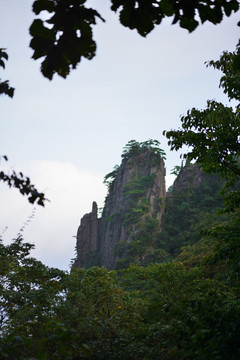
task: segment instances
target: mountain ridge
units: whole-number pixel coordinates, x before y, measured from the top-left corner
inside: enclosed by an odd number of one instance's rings
[[[179,168],[178,174],[170,192],[166,192],[165,177],[166,175],[163,150],[159,148],[160,143],[155,140],[139,143],[133,140],[126,145],[122,158],[121,166],[116,166],[113,171],[105,176],[104,182],[109,187],[101,217],[97,215],[98,211],[96,202],[93,202],[92,211],[82,217],[78,230],[76,249],[77,255],[73,267],[79,267],[104,266],[110,269],[126,268],[131,262],[146,265],[153,262],[161,262],[168,261],[178,255],[182,246],[191,245],[198,238],[191,226],[194,219],[198,220],[194,208],[196,208],[197,215],[214,207],[221,206],[221,201],[217,194],[220,189],[220,179],[206,174],[195,164],[188,164]]]

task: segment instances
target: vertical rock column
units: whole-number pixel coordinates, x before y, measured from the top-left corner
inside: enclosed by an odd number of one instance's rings
[[[84,215],[81,220],[80,225],[78,229],[77,236],[77,243],[76,247],[77,251],[77,258],[74,265],[76,267],[83,267],[86,263],[87,258],[91,253],[95,253],[98,247],[98,221],[97,212],[98,210],[96,201],[92,203],[92,212]]]

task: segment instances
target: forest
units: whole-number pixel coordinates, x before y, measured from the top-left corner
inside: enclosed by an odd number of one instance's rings
[[[239,113],[240,87],[240,49],[238,45],[235,52],[223,52],[218,61],[210,61],[207,65],[221,72],[220,86],[229,99],[234,101],[235,107],[229,107],[215,101],[208,101],[205,110],[193,108],[181,117],[181,129],[164,131],[172,151],[180,149],[186,144],[188,149],[184,156],[187,163],[192,162],[215,179],[215,194],[210,194],[201,204],[202,192],[207,193],[207,189],[199,189],[200,193],[190,202],[186,201],[186,194],[180,194],[176,201],[171,203],[165,229],[158,241],[158,250],[165,251],[166,257],[154,258],[147,263],[140,264],[130,257],[128,266],[114,270],[96,266],[88,268],[73,268],[68,272],[46,266],[31,255],[34,245],[25,242],[21,234],[5,246],[2,238],[0,244],[0,358],[4,360],[62,360],[97,359],[148,360],[152,359],[169,360],[236,360],[240,358],[240,212],[240,190],[239,186],[240,168],[240,117]],[[49,31],[36,19],[31,28],[32,40],[31,47],[35,49],[34,58],[45,57],[40,69],[45,77],[52,78],[54,72],[65,78],[82,56],[92,58],[94,50],[90,29],[99,13],[83,11],[85,1],[38,0],[33,3],[36,15],[44,9],[55,15],[51,19],[53,26]],[[194,11],[198,9],[201,21],[220,22],[223,9],[228,16],[239,8],[238,1],[214,1],[215,7],[208,1],[194,1],[195,7],[187,7],[187,1],[151,1],[150,9],[144,0],[137,6],[130,7],[131,2],[112,0],[112,8],[116,10],[121,7],[121,24],[136,29],[144,36],[160,23],[164,16],[174,16],[174,21],[192,32],[198,24]],[[32,185],[30,179],[21,173],[8,174],[0,170],[0,180],[10,187],[15,187],[32,202],[42,206],[46,202],[45,196]],[[60,14],[66,10],[64,6],[79,7],[78,15],[86,20],[78,23],[87,39],[86,43],[81,39],[76,39],[76,32],[69,28],[69,22],[65,23],[68,31],[62,30]],[[6,80],[0,83],[0,93],[12,97],[15,93]],[[4,48],[0,50],[0,66],[4,68],[8,57]],[[127,157],[135,150],[133,143],[124,150],[123,157]],[[140,238],[143,245],[145,238],[151,242],[152,228]],[[164,156],[163,151],[152,144],[153,153]],[[66,47],[68,36],[73,37],[72,48]],[[115,175],[117,168],[105,178],[105,183]],[[61,42],[57,35],[59,29],[64,32]],[[182,171],[181,167],[175,167],[175,172]],[[51,57],[60,61],[51,63]],[[69,11],[70,19],[74,12]],[[5,154],[1,159],[7,161]]]

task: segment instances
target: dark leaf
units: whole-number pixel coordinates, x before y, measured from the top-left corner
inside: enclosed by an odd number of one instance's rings
[[[0,60],[0,66],[2,66],[5,70],[5,64],[3,60]]]
[[[170,16],[174,15],[175,12],[172,2],[168,0],[162,0],[160,3],[160,7],[164,15],[165,14],[166,16]]]
[[[4,94],[7,95],[12,98],[14,94],[14,91],[15,89],[9,86],[8,81],[3,81],[5,82],[0,82],[0,94]]]
[[[4,51],[5,49],[4,48],[0,48],[0,58],[4,58],[4,59],[8,60],[8,54]]]
[[[33,55],[32,58],[36,60],[37,59],[47,55],[50,50],[54,45],[55,44],[51,41],[43,38],[36,37],[31,40],[30,45],[33,50],[35,50]]]
[[[34,13],[37,15],[42,11],[48,11],[50,13],[54,11],[55,9],[55,5],[54,1],[50,0],[36,0],[33,4],[32,8]]]
[[[199,24],[197,20],[186,18],[188,17],[183,17],[180,21],[180,27],[184,28],[188,30],[190,32],[194,31],[198,25]]]
[[[0,179],[4,182],[6,182],[9,187],[13,187],[17,188],[22,195],[27,195],[28,197],[28,201],[33,204],[37,200],[38,204],[44,206],[46,199],[43,193],[38,192],[34,185],[32,185],[29,178],[28,177],[24,177],[22,173],[17,174],[14,170],[11,174],[7,174],[1,170],[0,175]],[[6,156],[3,157],[7,160]]]
[[[44,26],[43,21],[39,19],[35,19],[37,20],[34,20],[29,30],[30,34],[34,37],[41,38],[51,41],[54,41],[55,39],[55,34],[53,29],[48,29],[48,28]]]

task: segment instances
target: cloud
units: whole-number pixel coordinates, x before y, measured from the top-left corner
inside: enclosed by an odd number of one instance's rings
[[[106,189],[102,182],[102,176],[90,173],[82,172],[73,164],[53,161],[35,161],[29,165],[26,169],[22,169],[31,179],[39,191],[43,191],[50,202],[47,202],[45,207],[36,206],[36,211],[34,217],[24,230],[24,240],[35,244],[36,248],[33,253],[33,255],[47,265],[67,269],[71,259],[74,256],[75,238],[80,219],[84,214],[91,211],[92,201],[96,201],[101,208],[106,193]],[[1,184],[0,191],[1,197],[4,205],[0,210],[0,214],[2,221],[2,228],[0,228],[0,234],[7,225],[8,229],[3,235],[4,241],[8,242],[15,237],[29,216],[31,216],[34,207],[14,189],[8,190],[4,184]]]

